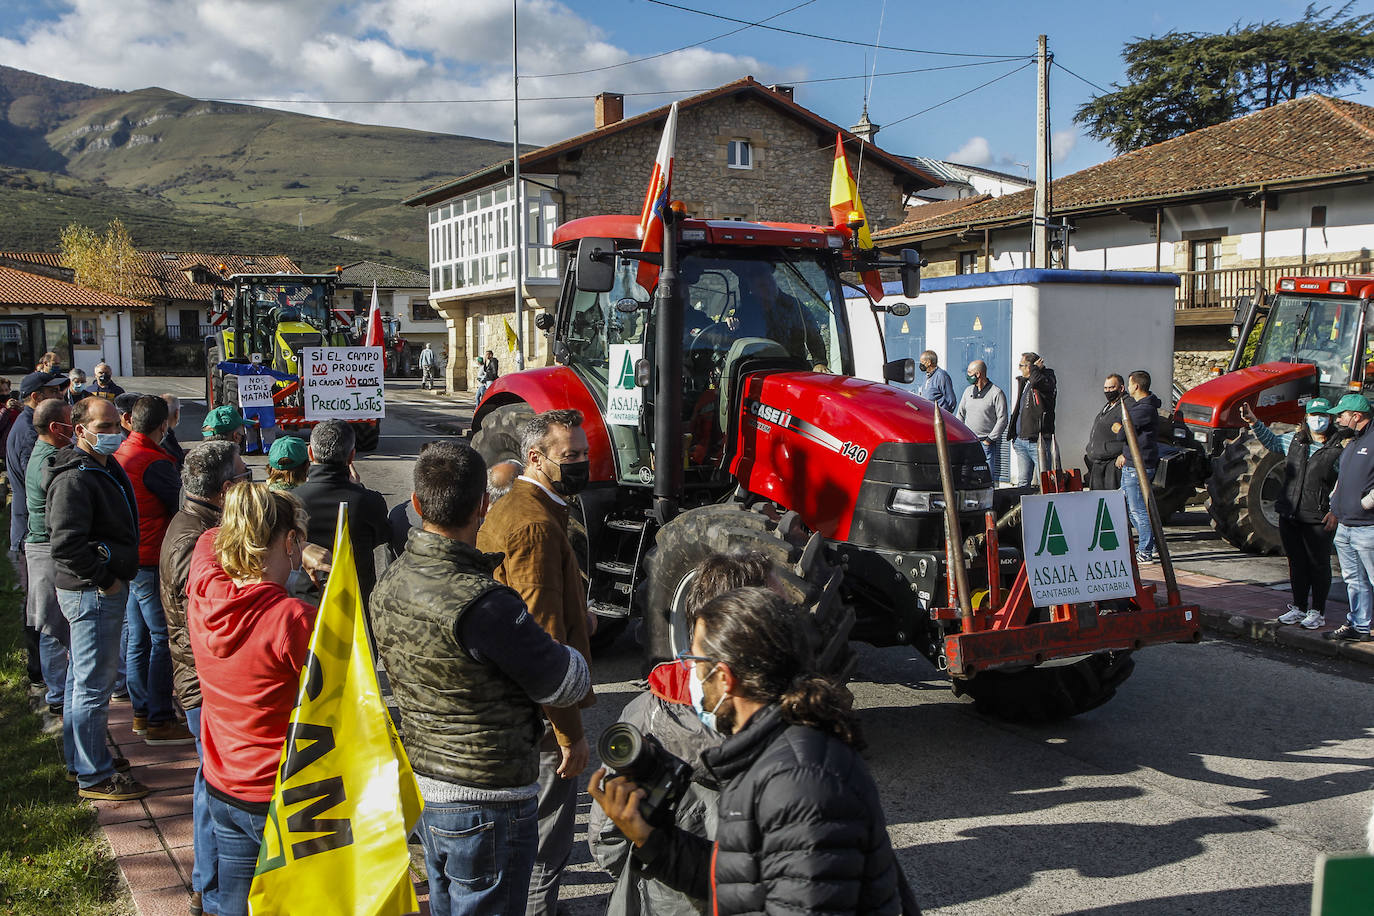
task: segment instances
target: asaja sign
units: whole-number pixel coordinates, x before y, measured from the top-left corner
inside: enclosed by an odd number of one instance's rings
[[[610,355],[606,420],[615,425],[635,427],[639,426],[643,400],[643,390],[635,384],[634,367],[643,354],[643,344],[613,344],[610,348]]]
[[[1135,595],[1135,584],[1131,566],[1128,516],[1123,492],[1112,490],[1026,496],[1022,498],[1025,562],[1033,603],[1037,606],[1090,602]]]

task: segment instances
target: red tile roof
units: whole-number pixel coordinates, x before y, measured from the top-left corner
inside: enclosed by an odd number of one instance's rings
[[[0,306],[21,307],[32,306],[79,307],[98,309],[144,309],[152,307],[149,303],[121,296],[113,295],[78,285],[15,269],[0,266]]]
[[[1149,204],[1249,190],[1278,189],[1285,185],[1347,177],[1353,180],[1374,171],[1374,108],[1320,95],[1311,95],[1137,150],[1051,182],[1053,216]],[[979,226],[1025,222],[1033,212],[1033,188],[944,214],[925,214],[875,235],[879,241]]]
[[[237,273],[301,273],[299,266],[286,255],[252,255],[185,252],[138,251],[139,263],[134,269],[129,295],[140,299],[198,301],[211,304],[216,283],[193,283],[185,272],[196,267],[204,267],[213,276],[218,276],[219,264],[225,265],[230,275]],[[0,257],[58,267],[62,266],[59,254],[24,252],[0,252]]]

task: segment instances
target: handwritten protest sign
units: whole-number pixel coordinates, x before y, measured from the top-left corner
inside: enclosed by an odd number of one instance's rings
[[[272,391],[276,381],[269,375],[245,375],[238,377],[239,404],[241,408],[273,407]]]
[[[342,419],[346,420],[379,419],[384,417],[383,353],[382,347],[308,347],[302,349],[302,388],[306,420]]]

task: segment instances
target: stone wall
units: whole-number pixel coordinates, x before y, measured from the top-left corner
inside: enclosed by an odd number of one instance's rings
[[[1175,327],[1174,381],[1176,385],[1186,390],[1213,377],[1212,368],[1219,366],[1224,370],[1229,364],[1234,348],[1229,339],[1230,330],[1229,326],[1219,326]]]

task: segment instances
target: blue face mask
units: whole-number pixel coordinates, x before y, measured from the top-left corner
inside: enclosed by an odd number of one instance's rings
[[[1328,431],[1331,424],[1330,416],[1310,415],[1306,419],[1306,424],[1311,431],[1318,433],[1324,433]]]
[[[85,386],[85,382],[74,382],[70,385],[73,391],[80,392],[84,390]]]
[[[97,454],[104,456],[109,456],[114,454],[122,444],[123,438],[120,433],[96,433],[96,441],[91,449]]]
[[[689,680],[689,693],[693,708],[703,725],[711,731],[717,731],[717,711],[726,696],[722,695],[712,710],[706,711],[704,707],[704,680],[698,676],[694,665]],[[707,675],[707,679],[717,670],[713,667]]]

